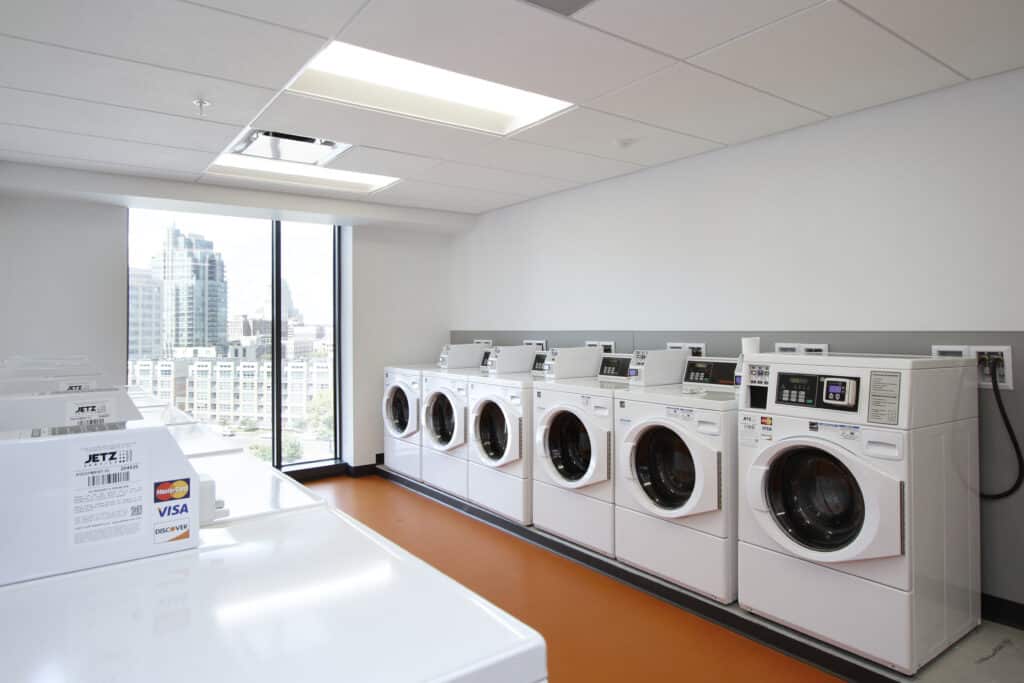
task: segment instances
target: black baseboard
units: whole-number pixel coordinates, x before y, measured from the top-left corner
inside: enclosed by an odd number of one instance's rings
[[[604,574],[765,645],[813,665],[848,681],[886,682],[911,680],[894,672],[890,675],[857,660],[838,655],[831,647],[823,643],[819,646],[766,624],[753,616],[708,600],[694,593],[668,585],[629,568],[613,560],[596,555],[530,527],[525,527],[466,501],[386,469],[376,469],[377,474],[409,489],[436,500],[464,513]]]
[[[1019,603],[995,596],[986,594],[982,594],[981,598],[982,618],[988,620],[1024,630],[1024,604]]]
[[[370,476],[377,473],[377,468],[375,464],[355,466],[344,462],[330,462],[326,463],[312,463],[282,468],[282,472],[299,482],[306,483],[320,479],[338,476],[348,476],[357,477]]]

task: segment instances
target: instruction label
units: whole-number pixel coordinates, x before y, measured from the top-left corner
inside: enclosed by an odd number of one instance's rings
[[[893,425],[898,424],[899,414],[899,401],[901,377],[900,372],[871,371],[870,378],[868,413],[867,420],[871,423]]]
[[[73,450],[70,455],[69,468],[71,479],[71,514],[69,522],[73,545],[80,545],[127,537],[141,533],[144,505],[147,492],[144,462],[134,443],[128,442]]]
[[[692,420],[694,416],[694,412],[692,408],[672,407],[666,407],[666,416],[672,418],[684,420]]]

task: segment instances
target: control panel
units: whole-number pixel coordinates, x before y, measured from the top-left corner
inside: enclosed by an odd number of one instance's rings
[[[613,354],[607,353],[602,355],[598,376],[602,379],[613,381],[628,381],[630,376],[630,367],[633,356],[630,354]]]
[[[635,350],[630,360],[628,372],[629,380],[632,385],[647,385],[678,384],[682,376],[684,366],[689,354],[688,350],[680,349],[655,349],[653,350]]]
[[[775,402],[779,404],[836,410],[856,411],[858,407],[859,382],[858,378],[848,377],[822,376],[807,374],[779,372],[777,380]]]
[[[492,353],[491,349],[484,352],[484,353],[480,364],[481,368],[488,368]]]
[[[532,371],[535,373],[539,373],[543,374],[545,370],[545,365],[547,358],[548,354],[545,352],[535,354],[532,367]]]
[[[736,365],[735,361],[696,360],[692,359],[687,362],[683,382],[689,384],[697,384],[730,387],[734,387]]]
[[[747,381],[749,385],[755,386],[768,387],[770,376],[770,366],[766,365],[750,364],[748,367],[748,374]]]

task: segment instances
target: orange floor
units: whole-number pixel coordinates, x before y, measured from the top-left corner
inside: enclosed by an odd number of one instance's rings
[[[838,680],[819,670],[623,584],[378,477],[355,478],[341,477],[314,482],[309,486],[348,513],[539,631],[547,641],[550,680],[554,683],[574,681],[665,682],[735,681],[788,682]]]

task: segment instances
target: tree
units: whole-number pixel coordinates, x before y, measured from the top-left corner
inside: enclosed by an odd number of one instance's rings
[[[308,424],[318,440],[328,440],[333,438],[334,430],[334,416],[333,395],[331,391],[325,390],[317,393],[310,401],[307,407]]]
[[[283,454],[282,463],[289,463],[302,460],[304,450],[303,445],[297,438],[290,434],[286,433],[283,436]],[[272,450],[270,444],[258,443],[253,443],[249,445],[250,452],[257,458],[266,462],[271,462],[271,458]]]

